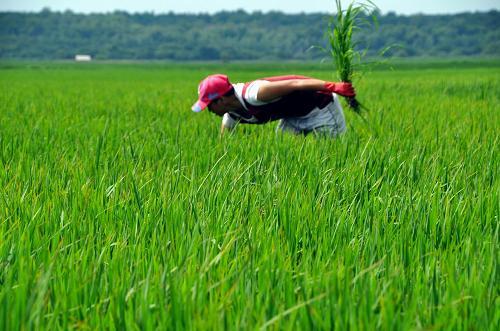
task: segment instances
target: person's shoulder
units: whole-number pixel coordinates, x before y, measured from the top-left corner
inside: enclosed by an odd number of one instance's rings
[[[244,93],[244,97],[246,101],[253,105],[259,105],[266,104],[258,100],[258,93],[260,88],[263,84],[267,83],[267,81],[263,79],[259,79],[248,83],[246,90]]]
[[[248,83],[246,84],[248,84],[248,88],[253,87],[258,87],[265,83],[266,83],[270,82],[264,79],[258,79],[253,81],[252,81]]]

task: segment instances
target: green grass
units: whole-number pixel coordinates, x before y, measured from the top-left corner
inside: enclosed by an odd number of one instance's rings
[[[498,243],[500,204],[499,166],[500,66],[494,61],[488,65],[408,65],[402,70],[379,70],[365,75],[356,85],[371,113],[366,114],[370,127],[351,112],[346,112],[349,130],[342,139],[332,140],[274,134],[275,125],[239,127],[234,133],[219,140],[219,119],[209,113],[193,114],[189,110],[196,97],[196,87],[200,79],[212,72],[227,72],[235,82],[276,74],[298,73],[331,79],[331,69],[320,65],[210,64],[188,65],[28,63],[2,64],[0,79],[0,330],[34,329],[219,329],[432,330],[494,330],[499,326]]]

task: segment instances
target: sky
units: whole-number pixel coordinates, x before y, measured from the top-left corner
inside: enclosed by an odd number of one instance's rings
[[[63,11],[67,9],[80,13],[101,12],[111,12],[115,10],[124,10],[130,12],[153,12],[158,14],[172,11],[178,13],[212,13],[224,10],[232,10],[243,9],[248,12],[259,11],[265,12],[276,10],[288,13],[311,12],[333,12],[335,7],[335,0],[183,0],[85,0],[81,1],[69,0],[0,0],[0,11],[11,11],[36,12],[46,7],[54,11]],[[434,14],[453,13],[469,11],[487,11],[493,9],[500,10],[500,0],[407,0],[374,0],[383,14],[391,11],[406,15],[418,13]],[[351,0],[346,0],[342,3],[348,4]]]

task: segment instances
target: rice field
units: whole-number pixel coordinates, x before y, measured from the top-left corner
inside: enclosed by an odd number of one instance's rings
[[[155,330],[497,330],[500,323],[498,248],[500,204],[499,159],[500,93],[500,61],[478,62],[408,63],[367,73],[356,84],[360,101],[371,109],[364,121],[346,109],[348,132],[338,140],[277,134],[274,123],[262,126],[239,126],[232,134],[219,137],[220,119],[210,113],[192,114],[198,82],[207,74],[223,71],[235,82],[280,74],[302,74],[332,80],[335,74],[326,64],[137,64],[0,63],[0,330]]]

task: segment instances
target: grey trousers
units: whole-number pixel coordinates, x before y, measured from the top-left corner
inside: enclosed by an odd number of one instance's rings
[[[321,109],[317,108],[313,109],[308,115],[300,117],[291,117],[280,120],[277,128],[277,132],[289,132],[295,134],[302,134],[306,135],[312,133],[322,136],[336,137],[345,132],[346,130],[346,125],[343,110],[337,95],[333,93],[333,101],[325,107]]]

